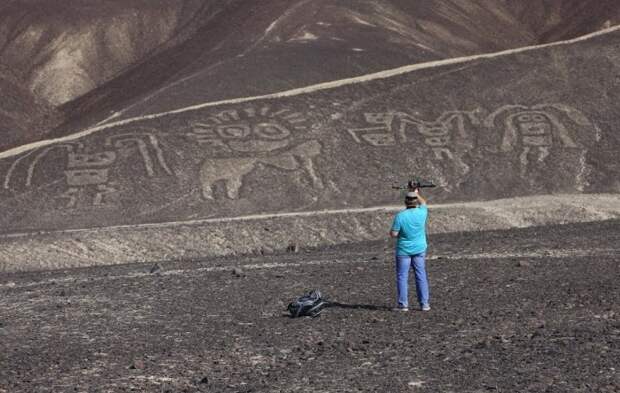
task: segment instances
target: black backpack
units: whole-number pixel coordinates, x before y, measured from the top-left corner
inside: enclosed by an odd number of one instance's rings
[[[318,316],[327,305],[329,303],[322,298],[319,290],[313,290],[308,293],[298,298],[289,304],[287,308],[293,318],[305,316],[314,317]]]

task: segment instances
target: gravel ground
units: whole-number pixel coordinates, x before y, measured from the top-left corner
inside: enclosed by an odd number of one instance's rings
[[[432,311],[391,312],[395,296],[391,245],[388,241],[347,245],[275,255],[105,267],[44,272],[0,275],[0,392],[466,392],[620,392],[620,220],[501,231],[431,235],[428,265],[431,288]],[[289,318],[286,311],[287,302],[313,288],[318,288],[334,303],[317,318]]]

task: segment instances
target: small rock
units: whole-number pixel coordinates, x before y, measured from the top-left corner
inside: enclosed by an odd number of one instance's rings
[[[140,360],[141,359],[138,359],[134,360],[129,368],[132,369],[134,369],[143,370],[145,367],[144,361]]]
[[[491,345],[491,341],[487,338],[476,343],[474,346],[476,349],[480,349],[489,348]]]
[[[517,267],[529,267],[532,265],[529,262],[525,261],[520,261],[518,262],[517,263]]]
[[[264,256],[264,255],[271,254],[273,253],[273,249],[269,247],[264,246],[259,249],[259,253]]]
[[[409,387],[414,388],[419,388],[423,387],[423,386],[425,382],[423,381],[410,381],[408,384]]]
[[[538,331],[536,331],[534,332],[529,334],[528,337],[531,340],[535,339],[543,335]]]
[[[244,277],[245,274],[241,268],[233,268],[232,273],[233,276],[238,277]]]
[[[149,272],[152,274],[153,274],[157,273],[161,271],[161,267],[157,264],[156,264],[152,266]]]
[[[207,378],[206,376],[202,378],[199,382],[201,384],[208,384],[209,382],[208,376]]]

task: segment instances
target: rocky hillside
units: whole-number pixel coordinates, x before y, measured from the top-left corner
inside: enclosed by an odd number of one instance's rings
[[[294,211],[373,206],[392,203],[396,195],[388,189],[393,181],[404,181],[406,176],[417,175],[434,179],[440,187],[433,194],[435,203],[541,194],[620,191],[616,153],[620,145],[615,125],[619,119],[617,46],[620,31],[614,30],[585,40],[509,54],[396,71],[262,98],[196,106],[152,116],[145,116],[98,127],[65,140],[2,153],[0,157],[2,222],[3,230],[70,228],[185,220]]]
[[[110,0],[94,2],[79,0],[56,2],[45,0],[16,0],[0,3],[0,63],[15,79],[14,83],[31,96],[27,102],[30,106],[59,109],[62,105],[88,93],[119,76],[158,53],[183,42],[193,35],[197,29],[216,17],[226,5],[226,1],[206,2],[195,0],[180,0],[157,2],[142,0],[120,1]],[[0,122],[0,131],[13,135],[9,140],[2,140],[0,147],[11,146],[23,141],[37,139],[56,126],[59,122],[48,121],[44,127],[30,127],[34,117],[28,109],[15,112],[15,117],[22,119],[17,126],[18,132],[4,122]],[[0,92],[14,101],[25,95],[0,80]],[[11,105],[4,100],[0,104],[0,111],[11,111]]]
[[[0,65],[0,94],[2,98],[0,102],[0,147],[18,146],[26,143],[33,142],[44,136],[49,129],[59,125],[63,117],[57,108],[37,98],[35,94],[23,85],[22,81],[9,69]]]
[[[544,7],[519,7],[510,2],[483,0],[476,2],[322,1],[274,1],[262,6],[240,2],[169,2],[170,11],[137,12],[146,2],[75,3],[76,10],[58,11],[59,24],[93,30],[104,44],[77,53],[98,53],[80,64],[81,75],[98,75],[102,78],[67,78],[68,83],[92,82],[81,97],[56,100],[62,92],[77,92],[51,71],[49,81],[60,84],[46,95],[34,84],[38,70],[54,70],[58,52],[50,49],[52,29],[35,42],[49,54],[27,64],[0,67],[0,85],[11,99],[2,101],[5,135],[0,153],[0,270],[86,265],[278,250],[293,244],[309,246],[383,237],[387,218],[401,197],[390,187],[415,175],[434,180],[439,187],[427,193],[432,203],[453,206],[433,223],[433,230],[446,231],[617,218],[620,181],[618,121],[620,28],[613,27],[575,39],[546,45],[521,47],[575,35],[612,23],[615,8],[612,2],[591,2],[592,13],[577,13],[582,5],[572,2],[544,2]],[[143,25],[143,33],[123,33],[123,38],[157,33],[140,45],[129,38],[119,52],[101,49],[118,40],[105,38],[119,20],[130,30]],[[517,197],[505,206],[464,206],[460,203]],[[32,2],[33,13],[47,21],[46,2]],[[158,18],[173,18],[176,28],[155,28]],[[21,0],[3,7],[4,17],[18,11]],[[28,53],[6,44],[3,53]],[[3,62],[17,61],[19,56],[1,56]],[[576,194],[604,194],[590,200]],[[134,9],[129,23],[123,18],[128,9]],[[98,24],[93,20],[105,17],[111,22]],[[60,48],[72,38],[56,40]]]
[[[562,0],[526,3],[497,0],[456,1],[452,0],[432,0],[421,2],[391,0],[346,2],[337,0],[246,2],[235,0],[219,1],[175,0],[162,3],[143,0],[89,2],[81,0],[68,0],[60,3],[47,0],[14,0],[0,4],[0,64],[11,72],[20,88],[31,95],[28,105],[61,112],[37,128],[30,124],[40,119],[25,109],[12,116],[20,119],[15,128],[2,121],[0,132],[14,135],[3,140],[0,147],[7,147],[43,137],[47,131],[56,128],[52,135],[62,135],[94,124],[113,115],[131,117],[213,100],[278,91],[320,82],[354,76],[407,64],[494,51],[575,37],[617,23],[620,6],[612,1],[580,1]],[[9,85],[0,82],[1,95],[13,97],[17,94]],[[2,102],[0,109],[11,112],[10,104]],[[60,119],[64,119],[64,126],[57,128]]]

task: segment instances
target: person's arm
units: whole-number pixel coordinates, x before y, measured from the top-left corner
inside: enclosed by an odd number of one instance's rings
[[[394,238],[398,237],[400,229],[400,222],[398,218],[398,216],[396,216],[393,221],[393,222],[389,235],[390,238]]]
[[[423,197],[420,195],[419,190],[420,189],[416,189],[415,192],[417,196],[418,203],[421,205],[425,205],[427,204],[427,200]]]

